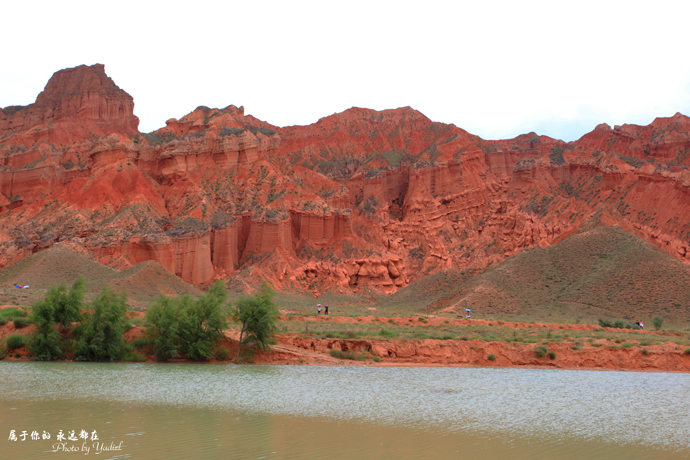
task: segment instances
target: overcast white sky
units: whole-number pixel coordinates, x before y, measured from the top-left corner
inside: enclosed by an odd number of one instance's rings
[[[278,126],[303,125],[354,106],[380,110],[410,105],[435,121],[452,123],[486,139],[508,138],[531,131],[570,141],[578,138],[602,122],[648,124],[657,116],[672,116],[676,111],[690,116],[690,62],[688,58],[690,1],[469,1],[365,1],[159,2],[147,1],[27,1],[2,3],[3,50],[0,59],[0,107],[31,104],[56,70],[83,64],[104,63],[109,76],[133,97],[141,131],[147,132],[164,126],[166,118],[179,118],[200,105],[219,107],[245,105],[245,112]]]

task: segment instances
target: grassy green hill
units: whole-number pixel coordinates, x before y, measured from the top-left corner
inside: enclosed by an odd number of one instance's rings
[[[377,310],[406,314],[435,309],[436,304],[446,306],[456,298],[458,286],[470,279],[475,272],[472,270],[465,272],[457,270],[445,270],[425,277],[412,283],[406,287],[387,297],[381,298],[376,305]]]
[[[418,310],[426,307],[436,310],[452,307],[460,312],[467,307],[472,309],[474,315],[510,319],[569,321],[597,322],[597,318],[639,320],[650,323],[653,316],[660,315],[669,323],[687,325],[690,321],[690,266],[686,265],[617,226],[595,228],[572,236],[550,247],[529,249],[505,261],[501,264],[473,278],[463,280],[461,274],[444,272],[437,274],[435,280],[429,277],[414,283],[382,302],[385,306],[405,308],[414,299],[419,299]],[[459,279],[455,286],[447,280]]]

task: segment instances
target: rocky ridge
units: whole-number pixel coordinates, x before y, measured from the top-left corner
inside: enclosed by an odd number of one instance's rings
[[[276,127],[244,113],[244,107],[229,106],[222,109],[199,108],[179,119],[169,119],[162,130],[140,134],[132,97],[116,86],[99,64],[57,71],[32,106],[4,108],[0,113],[0,152],[4,156],[0,179],[0,267],[65,240],[85,248],[102,263],[120,269],[153,259],[184,279],[202,285],[219,278],[230,278],[245,290],[268,278],[278,289],[306,292],[394,292],[413,281],[443,269],[481,270],[534,245],[546,247],[573,233],[596,212],[605,224],[617,224],[649,241],[680,260],[689,260],[690,214],[681,212],[689,202],[690,119],[682,114],[656,119],[650,126],[600,126],[571,144],[531,133],[507,140],[486,141],[450,124],[436,123],[411,108],[378,111],[356,108],[324,118],[309,126]]]

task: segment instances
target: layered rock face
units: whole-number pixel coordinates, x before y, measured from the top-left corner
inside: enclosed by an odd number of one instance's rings
[[[278,128],[245,113],[243,107],[200,108],[152,133],[139,133],[133,99],[106,76],[103,65],[62,70],[55,74],[32,106],[4,108],[0,114],[0,152],[4,157],[0,179],[0,267],[61,241],[70,241],[94,253],[102,263],[121,268],[154,259],[184,279],[201,285],[230,277],[249,289],[268,278],[277,288],[305,292],[393,292],[415,280],[446,268],[479,271],[535,244],[544,247],[570,235],[595,214],[603,224],[619,224],[682,260],[690,259],[690,214],[681,212],[690,201],[690,119],[682,115],[658,119],[648,126],[599,126],[576,142],[568,143],[530,133],[508,140],[486,141],[452,125],[433,122],[412,108],[378,111],[355,108],[322,119],[312,125]]]
[[[120,88],[107,76],[103,65],[97,64],[92,66],[81,66],[56,72],[37,98],[35,103],[28,106],[17,106],[7,107],[0,112],[0,134],[14,133],[16,146],[30,137],[34,140],[46,140],[52,143],[65,143],[76,140],[80,141],[87,136],[104,136],[112,133],[133,134],[138,132],[139,119],[133,115],[134,102],[132,97]],[[35,133],[20,135],[30,129],[42,132],[39,134]]]

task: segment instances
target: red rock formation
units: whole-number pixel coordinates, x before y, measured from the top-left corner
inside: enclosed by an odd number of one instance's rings
[[[446,268],[485,268],[529,246],[547,246],[572,233],[592,214],[602,215],[601,222],[616,223],[642,236],[681,260],[690,260],[690,214],[683,212],[690,198],[690,119],[682,115],[656,119],[650,126],[599,126],[576,142],[568,143],[530,133],[508,140],[486,141],[455,126],[434,122],[410,108],[381,111],[355,108],[322,119],[313,125],[279,128],[244,113],[244,107],[229,106],[221,110],[202,107],[150,134],[138,133],[132,98],[106,76],[102,65],[58,71],[32,106],[4,108],[0,114],[0,151],[5,159],[0,172],[0,267],[65,239],[90,250],[103,262],[119,268],[154,259],[188,281],[203,284],[228,275],[251,285],[267,278],[280,288],[317,292],[327,290],[367,292],[371,288],[390,293],[424,276]]]
[[[15,145],[25,144],[29,141],[47,141],[53,143],[67,143],[73,140],[81,140],[88,136],[102,136],[113,133],[134,134],[138,132],[138,118],[133,115],[134,102],[132,97],[118,87],[106,74],[102,63],[91,66],[81,66],[56,72],[49,81],[43,92],[38,95],[35,103],[25,107],[19,106],[7,107],[0,112],[0,136],[10,135],[10,141]]]

